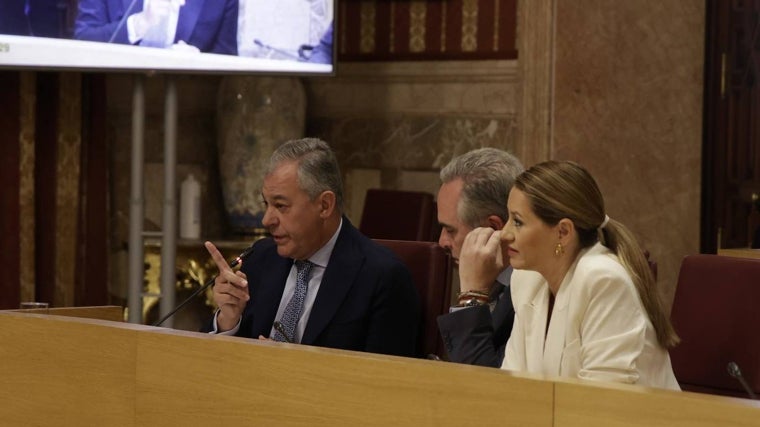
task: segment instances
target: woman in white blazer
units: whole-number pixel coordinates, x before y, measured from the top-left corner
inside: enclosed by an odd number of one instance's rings
[[[654,387],[678,389],[667,349],[677,344],[678,340],[657,294],[654,278],[642,250],[626,227],[605,214],[604,201],[596,182],[584,168],[572,162],[549,161],[533,166],[518,177],[508,199],[509,220],[500,233],[478,228],[467,236],[460,262],[460,281],[479,281],[474,269],[467,269],[468,257],[477,252],[482,254],[506,251],[513,269],[511,293],[516,315],[513,328],[507,345],[502,368],[558,376],[637,384]]]

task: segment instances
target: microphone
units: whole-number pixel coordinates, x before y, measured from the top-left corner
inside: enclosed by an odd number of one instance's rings
[[[117,34],[125,24],[132,10],[136,4],[138,0],[132,0],[131,2],[125,11],[123,15],[108,41],[108,43],[113,43],[114,40]]]
[[[178,311],[213,284],[218,275],[215,275],[207,281],[204,285],[194,292],[171,311],[158,321],[151,325],[157,327],[159,326]],[[237,266],[252,253],[254,245],[253,244],[247,248],[236,258],[229,264],[230,268],[234,268]]]
[[[280,54],[289,58],[295,60],[299,59],[299,57],[283,49],[272,46],[262,42],[260,39],[254,39],[254,44],[264,49]]]
[[[757,399],[757,397],[747,382],[742,373],[738,365],[734,361],[730,361],[727,366],[727,370],[729,375],[738,380],[751,399]]]

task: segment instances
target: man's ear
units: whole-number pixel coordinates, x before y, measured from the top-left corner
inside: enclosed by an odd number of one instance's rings
[[[330,217],[336,209],[336,205],[337,199],[335,193],[331,191],[327,190],[324,191],[318,196],[320,212],[320,217],[325,218]]]
[[[484,226],[485,226],[489,227],[495,230],[500,230],[504,227],[505,223],[506,222],[499,217],[500,216],[494,215],[490,215],[486,220]]]

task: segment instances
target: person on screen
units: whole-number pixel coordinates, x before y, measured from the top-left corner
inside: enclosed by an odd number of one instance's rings
[[[25,11],[25,4],[26,0],[8,0],[4,3],[2,13],[0,13],[0,34],[17,35],[30,35],[30,30]]]
[[[3,0],[3,5],[0,14],[0,34],[46,37],[64,37],[64,25],[67,5],[57,0]]]
[[[505,151],[493,148],[479,148],[454,158],[440,171],[441,184],[437,199],[438,221],[441,226],[439,244],[450,252],[454,261],[458,265],[463,242],[470,231],[478,227],[488,227],[494,230],[501,230],[508,217],[505,201],[516,176],[524,170],[521,162],[514,156]],[[514,315],[509,287],[512,270],[505,261],[502,267],[491,268],[485,273],[489,279],[482,288],[473,288],[470,283],[462,283],[457,304],[449,313],[438,317],[437,321],[450,361],[483,366],[501,367],[505,346],[511,331]],[[473,266],[491,267],[489,263],[474,261]]]
[[[307,60],[307,62],[314,63],[331,64],[333,61],[333,25],[332,21],[321,38],[319,44],[313,48],[311,54]]]
[[[594,179],[584,168],[573,162],[549,161],[535,165],[518,176],[508,198],[509,219],[500,233],[484,228],[476,229],[467,236],[465,243],[491,254],[496,247],[507,252],[514,271],[511,280],[512,299],[515,310],[515,322],[506,348],[502,369],[595,380],[636,384],[679,390],[667,349],[676,345],[679,340],[662,305],[655,286],[655,280],[642,250],[628,229],[605,214],[603,197]],[[467,269],[468,255],[463,252],[460,262],[460,279],[470,286],[482,286],[488,278],[478,274],[477,269]]]
[[[165,48],[187,49],[222,54],[237,55],[237,29],[239,4],[238,0],[98,0],[80,0],[75,25],[74,35],[76,39]]]
[[[313,137],[285,142],[272,155],[266,168],[261,192],[265,209],[262,222],[271,237],[257,241],[250,256],[243,260],[241,269],[234,273],[214,244],[206,241],[206,247],[219,270],[213,290],[213,298],[219,308],[204,331],[255,338],[350,350],[414,357],[420,316],[418,296],[409,271],[390,251],[362,235],[343,214],[343,190],[341,176],[335,156],[327,143]]]

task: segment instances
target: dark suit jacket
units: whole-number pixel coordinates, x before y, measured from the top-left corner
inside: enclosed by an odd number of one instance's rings
[[[497,297],[493,313],[487,305],[462,309],[437,317],[438,324],[450,361],[481,366],[500,367],[503,361],[505,347],[511,333],[514,320],[514,309],[512,303],[509,284],[502,286],[503,290]],[[509,267],[510,274],[511,278],[511,267]]]
[[[342,349],[407,356],[415,356],[420,304],[411,276],[406,267],[388,250],[362,235],[345,219],[326,269],[301,342],[303,344]],[[263,239],[256,243],[250,256],[243,262],[242,271],[246,274],[249,285],[250,299],[245,309],[237,336],[256,338],[260,335],[269,336],[278,309],[293,259],[279,257],[272,239]]]
[[[180,40],[196,47],[203,52],[237,55],[237,38],[238,0],[186,0],[185,4],[180,10],[175,39],[175,43]],[[119,29],[119,23],[133,0],[80,0],[75,26],[75,39],[108,42],[118,27],[114,43],[129,44],[126,21]],[[129,15],[142,11],[143,0],[137,0]]]

